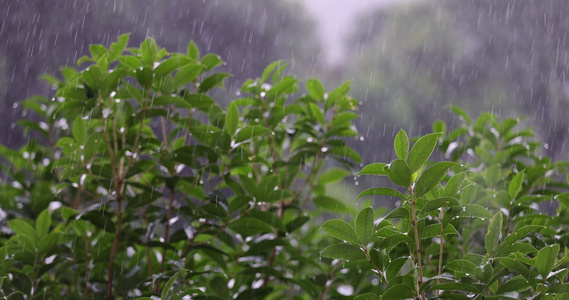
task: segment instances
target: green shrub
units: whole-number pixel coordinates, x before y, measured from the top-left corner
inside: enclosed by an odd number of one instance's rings
[[[441,120],[433,125],[434,133],[418,138],[410,151],[407,134],[401,130],[395,138],[394,145],[397,158],[388,164],[376,163],[364,167],[358,174],[384,176],[392,183],[363,191],[359,197],[374,196],[391,198],[398,203],[396,208],[377,220],[372,208],[364,208],[351,224],[341,220],[329,220],[321,227],[337,241],[322,252],[323,257],[348,261],[347,266],[350,272],[359,271],[376,279],[356,282],[357,299],[425,299],[430,298],[461,299],[566,299],[569,295],[569,251],[567,247],[569,202],[568,185],[562,174],[567,174],[567,162],[552,163],[549,158],[538,155],[540,144],[531,141],[532,130],[516,130],[519,120],[511,118],[499,123],[494,115],[485,113],[473,122],[461,109],[453,108],[465,125],[447,133],[447,126]],[[539,202],[558,200],[560,204],[554,216],[543,214],[538,206]],[[433,162],[427,161],[437,146],[449,161]]]
[[[306,81],[307,94],[300,95],[298,79],[285,74],[285,64],[278,62],[269,65],[259,78],[247,80],[237,94],[242,95],[224,108],[207,94],[216,87],[224,88],[224,79],[232,75],[213,71],[224,62],[215,54],[201,55],[192,42],[185,53],[169,53],[149,38],[137,48],[126,48],[129,36],[124,34],[112,46],[91,45],[91,57],[80,58],[79,64],[88,64],[80,72],[68,66],[61,70],[62,79],[44,76],[56,91],[52,99],[37,96],[22,102],[23,107],[35,114],[35,120],[20,120],[26,132],[38,137],[19,150],[0,148],[3,158],[0,203],[7,216],[9,229],[4,225],[0,243],[0,295],[13,299],[131,299],[155,295],[165,299],[280,298],[285,297],[316,298],[323,291],[329,267],[320,261],[320,251],[327,243],[313,218],[323,212],[339,210],[347,205],[326,194],[326,186],[351,174],[350,167],[360,161],[359,155],[346,145],[344,138],[358,135],[352,122],[357,116],[357,101],[347,96],[350,86],[346,83],[327,93],[317,80]],[[336,160],[335,168],[324,162]]]
[[[569,164],[542,157],[529,129],[521,130],[517,119],[507,119],[500,123],[493,114],[483,114],[473,122],[459,108],[453,108],[465,125],[448,132],[445,122],[434,123],[433,133],[416,139],[411,150],[408,136],[402,129],[393,141],[397,159],[388,164],[376,163],[364,167],[358,174],[387,177],[384,185],[361,192],[359,198],[371,196],[394,200],[396,208],[380,219],[381,210],[367,207],[357,213],[350,205],[327,192],[327,186],[349,176],[362,159],[344,140],[358,135],[353,122],[358,103],[348,96],[348,82],[327,93],[319,81],[308,79],[301,95],[298,80],[285,73],[285,63],[271,63],[259,78],[246,80],[236,98],[224,107],[207,94],[215,88],[225,89],[223,82],[230,74],[213,72],[223,61],[215,54],[201,55],[192,42],[185,53],[168,53],[149,38],[137,48],[127,48],[129,36],[124,34],[112,46],[91,45],[91,56],[78,60],[89,65],[79,71],[70,67],[61,69],[61,79],[45,75],[55,92],[52,99],[36,96],[21,103],[34,117],[18,122],[32,138],[19,151],[0,146],[1,170],[0,296],[9,299],[353,299],[457,298],[462,299],[562,299],[569,298],[567,232],[569,201],[565,176]],[[538,205],[556,200],[559,206],[555,215],[543,214]],[[438,146],[447,161],[433,162],[428,160]],[[331,214],[342,214],[351,221],[327,220]]]

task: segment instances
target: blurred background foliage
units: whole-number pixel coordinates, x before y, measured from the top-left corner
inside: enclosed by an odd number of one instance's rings
[[[366,141],[354,140],[353,145],[362,155],[364,163],[384,160],[392,156],[390,143],[400,127],[406,128],[411,136],[428,133],[433,120],[443,119],[453,126],[455,117],[445,108],[452,104],[460,106],[473,116],[485,109],[503,117],[526,115],[525,125],[534,126],[545,144],[544,153],[557,160],[569,160],[565,146],[569,128],[565,116],[569,109],[568,60],[569,4],[559,0],[471,0],[393,1],[388,4],[371,6],[354,19],[344,40],[345,59],[336,62],[323,59],[328,50],[322,42],[331,37],[318,35],[317,23],[302,1],[270,0],[203,1],[199,0],[145,1],[76,1],[66,0],[46,1],[0,0],[2,19],[0,26],[0,126],[9,130],[0,131],[0,143],[15,147],[27,142],[13,124],[22,114],[16,102],[34,94],[49,94],[49,87],[38,83],[37,77],[45,73],[55,74],[60,65],[74,64],[77,59],[88,52],[88,45],[94,43],[107,45],[122,33],[132,32],[131,40],[134,45],[151,35],[166,49],[183,52],[189,40],[194,40],[202,51],[218,53],[227,63],[226,70],[236,75],[226,83],[231,95],[238,91],[235,83],[251,76],[258,76],[266,64],[281,58],[291,65],[290,71],[303,76],[324,78],[325,86],[331,86],[348,79],[354,79],[353,96],[361,101],[362,118],[358,127]],[[326,6],[319,12],[326,15]]]

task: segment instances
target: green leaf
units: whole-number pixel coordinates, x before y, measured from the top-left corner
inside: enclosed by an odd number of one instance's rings
[[[190,41],[187,48],[187,55],[192,59],[196,61],[199,61],[200,55],[199,49],[193,41]]]
[[[388,167],[388,176],[390,180],[394,183],[403,187],[408,188],[411,186],[411,173],[408,166],[403,160],[399,159],[392,161]]]
[[[358,236],[355,231],[353,227],[348,223],[342,220],[334,219],[333,220],[329,220],[324,223],[321,228],[327,233],[331,236],[337,239],[355,244],[360,244],[359,241]]]
[[[321,108],[315,103],[309,103],[308,105],[311,113],[312,115],[320,125],[324,124],[324,114]]]
[[[385,216],[385,219],[392,219],[396,218],[405,219],[410,219],[410,215],[408,210],[403,207],[398,207],[393,210]]]
[[[500,257],[496,259],[505,267],[511,270],[513,270],[517,272],[529,281],[534,279],[531,276],[529,269],[520,262],[512,258],[506,257]]]
[[[435,285],[429,288],[429,290],[449,290],[454,291],[452,290],[465,291],[479,293],[481,292],[481,288],[475,285],[463,283],[455,282],[451,282],[449,283],[443,283]]]
[[[401,199],[405,199],[405,196],[401,193],[395,189],[389,188],[379,187],[381,188],[373,188],[365,190],[358,196],[358,200],[363,197],[373,195],[377,195],[388,196],[397,197]]]
[[[380,249],[387,249],[406,241],[411,242],[413,241],[412,238],[407,235],[401,233],[397,233],[389,236],[384,239],[379,243],[377,247]]]
[[[406,162],[409,154],[409,140],[407,135],[405,131],[401,129],[398,133],[395,138],[394,145],[395,151],[398,158]]]
[[[194,81],[197,77],[204,69],[204,65],[194,64],[188,64],[178,70],[178,72],[174,75],[173,84],[173,89],[178,89],[187,84]]]
[[[367,259],[363,251],[358,247],[353,245],[347,244],[336,244],[328,246],[322,253],[320,256],[334,259],[347,260],[365,260]]]
[[[498,245],[502,227],[503,220],[502,213],[498,211],[494,216],[490,222],[487,233],[485,237],[485,246],[486,250],[489,255],[493,255],[494,251]]]
[[[366,166],[356,175],[371,175],[384,176],[388,175],[388,173],[385,169],[386,164],[384,163],[374,163]]]
[[[42,211],[38,217],[35,224],[36,228],[35,227],[36,231],[38,237],[41,238],[46,235],[49,231],[51,224],[51,216],[49,212],[49,210],[45,209],[47,210]]]
[[[232,102],[228,105],[227,110],[225,122],[225,129],[227,133],[231,136],[236,132],[238,126],[239,116],[239,111],[236,104]]]
[[[336,213],[343,213],[347,211],[348,211],[348,207],[340,200],[327,196],[322,195],[314,198],[312,201],[316,206],[325,210]]]
[[[168,280],[163,288],[161,295],[161,299],[166,299],[166,297],[171,290],[173,285],[178,278],[179,276],[183,276],[186,272],[190,272],[192,271],[185,269],[183,269],[178,271]]]
[[[206,55],[202,57],[201,62],[202,65],[206,66],[206,71],[208,71],[221,64],[223,64],[223,60],[218,56],[220,55],[209,53],[211,54],[206,54]]]
[[[143,62],[146,67],[154,67],[154,63],[156,60],[156,58],[158,50],[158,46],[155,41],[155,40],[151,38],[147,38],[141,45],[140,47],[140,51],[141,57]]]
[[[511,182],[510,181],[509,190],[509,194],[511,199],[514,200],[521,190],[524,179],[524,171],[522,171],[515,175]]]
[[[237,143],[257,137],[258,137],[267,133],[270,131],[268,128],[261,126],[254,125],[256,126],[246,126],[237,131],[237,135],[235,139],[236,144]]]
[[[223,83],[226,78],[232,76],[231,74],[227,73],[217,73],[210,75],[200,82],[199,89],[198,89],[200,93],[203,93],[208,91],[212,89],[217,86],[218,86],[224,89],[224,83]]]
[[[320,102],[324,101],[324,95],[325,91],[323,86],[322,86],[321,82],[315,79],[309,79],[306,84],[307,89],[310,95],[317,100],[321,101]]]
[[[548,293],[559,294],[565,294],[569,293],[569,283],[564,283],[562,284],[554,285],[549,288]]]
[[[462,205],[463,209],[463,211],[458,215],[461,217],[473,217],[483,219],[490,219],[493,217],[489,211],[485,208],[479,205],[473,204],[464,204],[466,205]]]
[[[385,274],[388,281],[390,281],[396,276],[399,274],[403,266],[408,262],[408,258],[404,257],[398,257],[400,258],[393,259],[386,268]]]
[[[449,207],[461,205],[457,202],[459,201],[452,197],[440,197],[442,198],[438,198],[430,200],[423,206],[419,213],[419,215],[425,214],[442,207]]]
[[[85,145],[85,144],[87,140],[87,126],[86,121],[82,119],[81,115],[77,115],[74,121],[72,131],[75,139],[79,145]]]
[[[351,173],[346,170],[347,169],[341,168],[329,168],[322,173],[318,179],[318,183],[320,184],[324,184],[333,183],[343,179]]]
[[[443,195],[448,197],[453,196],[455,196],[460,190],[464,181],[466,176],[466,172],[461,172],[451,177],[447,183],[444,190]]]
[[[358,215],[356,219],[356,223],[355,230],[360,243],[366,245],[369,243],[371,236],[375,230],[374,221],[374,217],[373,208],[369,207],[362,210]]]
[[[256,218],[248,217],[245,217],[238,219],[233,222],[229,225],[229,228],[242,235],[246,237],[259,233],[273,232],[272,226]]]
[[[527,280],[522,277],[524,276],[517,276],[512,278],[499,287],[496,293],[498,295],[513,291],[518,292],[527,289],[531,287]]]
[[[546,278],[553,268],[555,264],[560,248],[559,244],[547,246],[538,251],[534,261],[534,265],[543,278]]]
[[[448,263],[445,267],[450,270],[456,271],[464,273],[468,273],[470,274],[474,273],[474,269],[477,268],[475,264],[468,260],[462,259],[457,259]]]
[[[535,247],[530,244],[526,243],[522,243],[516,242],[517,243],[509,244],[501,244],[496,248],[495,253],[495,257],[507,256],[508,255],[512,253],[518,252],[524,254],[536,252],[537,250]]]
[[[354,300],[380,300],[380,297],[378,295],[371,293],[363,293],[365,294],[361,294],[355,297]]]
[[[31,237],[32,239],[37,241],[36,232],[36,230],[28,223],[22,220],[18,219],[13,219],[15,220],[9,220],[8,222],[10,229],[19,235],[25,235]]]
[[[439,183],[446,174],[449,168],[455,165],[455,163],[449,162],[440,162],[435,164],[423,172],[417,181],[415,185],[415,194],[417,198],[427,193]]]
[[[441,228],[441,224],[433,224],[426,226],[423,230],[421,238],[422,239],[431,238],[436,237],[434,236],[440,237]],[[458,231],[456,229],[452,224],[449,224],[444,227],[443,235],[447,235],[452,234],[459,235]]]
[[[414,298],[414,294],[412,290],[404,284],[394,284],[385,291],[382,296],[382,299],[394,299],[392,300],[407,299]]]
[[[117,60],[122,54],[128,43],[130,35],[130,33],[126,33],[126,34],[121,35],[115,43],[111,44],[110,48],[109,49],[108,59],[109,63],[111,63]]]
[[[156,77],[164,77],[167,75],[169,75],[177,69],[181,68],[187,65],[191,64],[195,66],[194,62],[186,57],[178,55],[178,56],[171,57],[163,61],[161,61],[159,65],[154,69],[154,73]]]
[[[59,240],[62,235],[61,232],[54,231],[42,237],[38,244],[38,253],[40,256],[43,255],[47,255],[49,251],[51,251],[57,244]]]
[[[434,133],[423,136],[419,139],[414,145],[409,155],[409,167],[411,174],[416,172],[428,159],[431,155],[435,148],[438,142],[438,140],[441,134],[439,133]]]
[[[165,106],[172,105],[178,108],[183,108],[190,109],[191,105],[184,100],[184,99],[180,97],[167,95],[162,95],[164,96],[159,96],[153,99],[152,102],[152,106],[156,106],[161,105]]]
[[[513,232],[504,239],[503,244],[511,244],[523,238],[529,234],[538,230],[545,228],[544,226],[538,225],[528,225],[520,228]]]

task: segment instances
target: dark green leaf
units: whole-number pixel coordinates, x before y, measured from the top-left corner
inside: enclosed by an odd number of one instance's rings
[[[386,167],[388,170],[388,176],[391,181],[396,184],[403,187],[408,188],[411,186],[411,173],[408,166],[403,160],[399,159],[392,161],[390,165]]]
[[[322,225],[322,229],[326,232],[331,236],[337,239],[355,244],[359,244],[358,236],[355,231],[353,227],[348,223],[342,220],[333,219],[335,220],[329,220]]]
[[[171,290],[173,285],[178,278],[179,276],[183,276],[186,272],[191,272],[191,271],[186,269],[182,269],[182,270],[177,271],[166,283],[163,288],[161,295],[161,299],[166,299],[166,297]]]
[[[358,215],[356,219],[356,223],[355,230],[360,243],[366,245],[368,244],[372,234],[375,230],[373,208],[369,207],[362,210]]]
[[[458,200],[452,197],[440,197],[442,198],[438,198],[430,200],[423,206],[419,213],[419,215],[425,214],[438,209],[442,207],[447,207],[458,206],[459,204]]]
[[[463,211],[458,215],[461,217],[473,217],[483,219],[490,219],[493,217],[487,209],[479,205],[473,204],[466,204],[461,207],[463,207]]]
[[[470,274],[474,273],[474,269],[477,268],[475,264],[468,260],[462,259],[457,259],[448,263],[445,267],[450,270],[456,271],[464,273],[468,273]]]
[[[225,73],[217,73],[211,75],[200,82],[199,88],[199,92],[202,93],[206,92],[212,89],[216,86],[218,86],[222,88],[224,88],[224,86],[223,81],[228,77],[232,76],[231,74]]]
[[[414,296],[413,291],[403,284],[397,284],[393,285],[382,294],[383,299],[391,299],[395,300],[402,299],[406,299],[413,298]]]
[[[498,295],[513,291],[518,292],[527,289],[531,287],[526,279],[525,279],[521,276],[517,276],[512,278],[499,287],[496,293]]]
[[[503,218],[501,212],[497,212],[494,216],[490,222],[487,233],[485,237],[485,246],[486,250],[489,255],[493,255],[494,252],[498,244],[501,233]]]
[[[553,268],[557,259],[557,256],[559,252],[560,247],[559,243],[554,245],[547,246],[539,250],[535,258],[534,265],[543,278],[546,278]]]

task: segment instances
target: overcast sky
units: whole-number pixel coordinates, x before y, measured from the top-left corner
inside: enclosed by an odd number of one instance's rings
[[[396,2],[400,2],[402,0],[301,0],[314,16],[319,23],[319,30],[324,44],[326,48],[326,61],[331,62],[342,62],[343,50],[341,46],[344,38],[350,30],[353,23],[353,19],[363,12]]]

